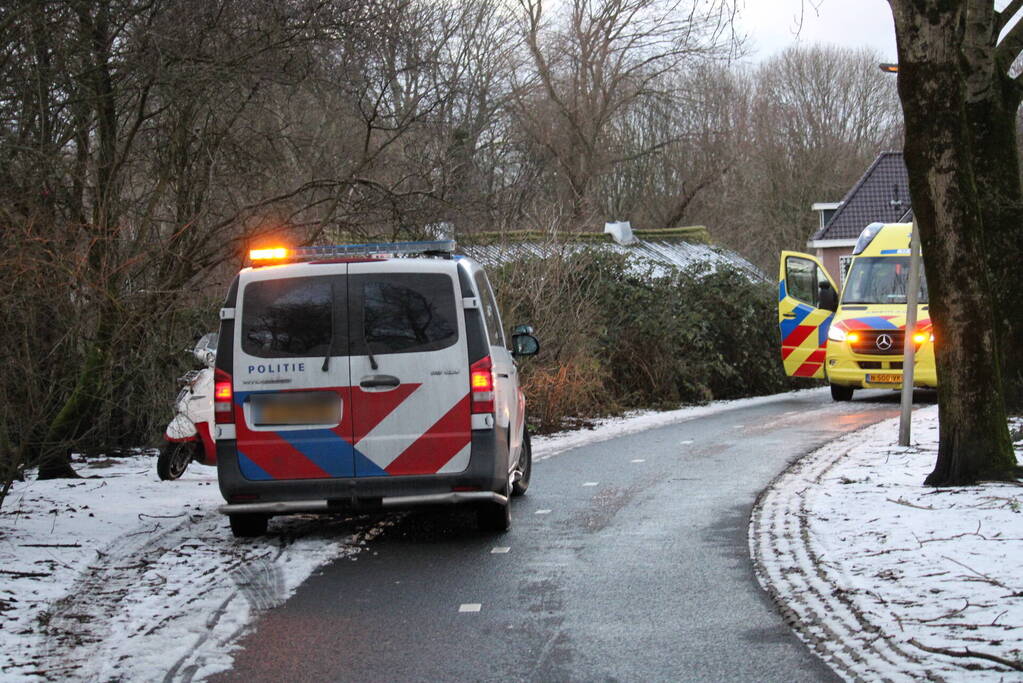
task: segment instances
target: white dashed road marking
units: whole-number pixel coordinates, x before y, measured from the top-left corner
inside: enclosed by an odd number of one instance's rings
[[[636,464],[634,463],[644,463],[645,461],[645,459],[634,459],[629,462]]]
[[[465,603],[460,605],[459,610],[460,613],[475,613],[480,612],[482,607],[481,603]]]
[[[533,514],[540,515],[544,515],[548,514],[553,510],[547,509],[540,509],[542,510],[538,510]]]
[[[495,547],[491,550],[491,554],[505,554],[510,551],[510,547]]]
[[[597,486],[600,482],[584,482],[581,486],[588,487],[593,487]]]
[[[694,443],[694,441],[692,440],[685,440],[680,442],[681,445],[686,445]]]

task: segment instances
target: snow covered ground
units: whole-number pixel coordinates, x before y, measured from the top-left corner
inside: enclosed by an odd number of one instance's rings
[[[81,480],[18,482],[0,510],[0,678],[4,680],[198,680],[231,666],[233,648],[255,613],[281,603],[322,564],[372,550],[372,540],[394,517],[319,518],[298,516],[274,519],[269,537],[236,541],[216,508],[221,502],[214,469],[193,464],[179,482],[160,482],[152,454],[126,458],[77,460]],[[789,485],[783,476],[774,492],[798,490],[793,499],[812,506],[813,551],[840,591],[865,616],[853,626],[872,625],[927,646],[982,649],[1009,658],[1019,655],[1023,618],[1023,584],[1018,571],[1023,551],[1023,489],[1004,486],[937,492],[919,486],[933,460],[935,418],[926,410],[917,418],[914,450],[892,449],[897,427],[892,422],[835,443],[803,463],[828,461],[818,481],[805,467]],[[640,413],[603,422],[594,429],[534,438],[534,458],[540,461],[583,445],[742,406],[785,400],[783,394],[659,413]],[[957,679],[968,663],[986,667],[977,674],[988,679],[1005,668],[984,660],[953,660],[906,646],[922,663],[918,669]],[[834,596],[811,605],[816,609],[850,609]],[[897,670],[889,661],[865,659],[885,672]],[[766,525],[754,519],[761,539],[769,539]],[[792,597],[794,603],[807,602],[805,591]],[[783,533],[776,539],[780,545],[793,544]],[[795,576],[782,566],[781,575]]]
[[[772,593],[801,636],[847,679],[991,681],[1022,679],[1023,645],[1023,486],[999,483],[959,488],[926,488],[921,485],[936,460],[938,432],[937,406],[914,413],[912,447],[898,447],[898,420],[891,420],[845,437],[812,454],[780,477],[761,499],[754,512],[750,532],[751,547],[762,584]],[[1016,442],[1018,458],[1023,442]]]
[[[129,458],[76,460],[75,467],[85,479],[17,482],[0,510],[0,679],[147,680],[197,680],[230,667],[233,647],[254,613],[285,601],[312,572],[329,561],[366,551],[366,544],[388,524],[388,517],[339,519],[296,516],[274,519],[269,536],[255,540],[235,540],[217,506],[222,504],[214,469],[193,463],[180,481],[162,482],[157,478],[154,453]],[[740,406],[784,400],[785,394],[662,412],[645,412],[604,421],[592,429],[534,438],[534,457],[539,461],[579,446]]]

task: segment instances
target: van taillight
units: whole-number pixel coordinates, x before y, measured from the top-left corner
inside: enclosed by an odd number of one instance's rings
[[[484,357],[470,366],[471,406],[472,414],[494,413],[494,386],[492,370],[492,362],[490,357]]]
[[[230,375],[223,370],[217,369],[214,375],[214,403],[215,423],[220,424],[232,424],[235,422],[233,406],[233,400],[232,379]]]

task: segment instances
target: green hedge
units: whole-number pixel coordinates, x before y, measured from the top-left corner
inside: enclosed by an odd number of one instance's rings
[[[523,362],[522,374],[533,426],[540,431],[556,430],[576,421],[638,408],[660,408],[785,391],[796,386],[782,373],[774,286],[749,280],[749,275],[730,267],[673,269],[597,249],[541,259],[524,259],[490,270],[508,324],[533,323],[542,345],[540,356]]]

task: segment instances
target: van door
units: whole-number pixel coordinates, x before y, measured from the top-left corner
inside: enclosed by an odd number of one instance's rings
[[[288,277],[275,267],[253,274],[239,294],[238,324],[234,350],[234,391],[238,461],[242,473],[248,480],[274,480],[352,477],[354,470],[354,454],[349,440],[351,417],[349,352],[347,334],[347,264],[317,266],[317,275]]]
[[[825,378],[824,368],[828,329],[835,312],[820,308],[820,282],[827,282],[837,296],[835,284],[819,261],[811,255],[783,250],[780,261],[778,308],[782,358],[785,371],[788,376],[813,378]]]
[[[468,466],[471,434],[468,357],[462,301],[453,264],[448,261],[394,259],[378,263],[351,263],[349,269],[349,335],[351,342],[352,416],[351,442],[355,448],[355,476],[414,475],[461,472]]]

